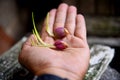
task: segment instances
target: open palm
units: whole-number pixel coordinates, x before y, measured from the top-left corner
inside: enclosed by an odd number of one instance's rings
[[[89,53],[89,49],[86,38],[86,28],[84,18],[83,16],[79,14],[77,16],[77,11],[75,7],[73,6],[67,7],[69,6],[65,4],[61,4],[58,8],[56,11],[56,9],[52,9],[50,12],[50,16],[49,21],[50,29],[51,29],[53,33],[55,31],[53,30],[59,27],[64,27],[68,30],[70,34],[69,34],[65,37],[62,40],[66,42],[68,44],[68,48],[67,48],[63,50],[57,50],[45,47],[41,47],[31,46],[31,39],[35,37],[32,35],[30,36],[23,46],[22,50],[20,54],[19,59],[20,63],[24,65],[27,68],[37,75],[43,74],[43,72],[48,73],[44,71],[49,69],[53,70],[48,72],[52,74],[56,73],[57,72],[53,71],[57,69],[60,73],[61,70],[67,71],[70,73],[80,77],[83,77],[87,70],[89,63],[89,58],[90,54]],[[41,36],[44,42],[52,44],[55,42],[53,38],[49,36],[45,30],[45,26],[46,26],[44,23],[43,28],[41,34]]]

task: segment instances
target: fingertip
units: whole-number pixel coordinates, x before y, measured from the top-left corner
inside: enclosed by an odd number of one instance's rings
[[[77,18],[80,19],[84,20],[84,16],[81,14],[79,14],[78,13]]]
[[[56,9],[52,9],[48,12],[51,14],[56,12]]]
[[[75,6],[71,5],[69,8],[69,12],[77,11],[77,8]]]
[[[64,7],[62,8],[67,7],[68,7],[68,4],[64,3],[62,3],[58,6],[60,7]]]
[[[77,24],[82,27],[86,27],[85,20],[84,16],[82,14],[78,14],[77,17]]]

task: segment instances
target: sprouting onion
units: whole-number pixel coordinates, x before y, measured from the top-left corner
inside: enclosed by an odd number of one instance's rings
[[[35,40],[31,39],[31,44],[32,44],[32,46],[39,46],[39,47],[49,47],[49,48],[55,48],[59,50],[63,50],[63,49],[66,49],[68,47],[67,43],[64,42],[64,41],[61,40],[57,40],[54,42],[54,44],[49,44],[44,42],[41,38],[36,28],[35,21],[34,21],[34,15],[32,11],[32,22],[33,22],[33,26],[34,26],[33,33],[35,37],[34,37]],[[49,28],[49,13],[47,14],[47,19],[46,19],[46,28],[45,28],[49,36],[50,35],[51,37],[57,37],[52,33],[52,31],[50,30],[50,28]],[[67,30],[64,29],[64,32],[62,30],[59,31],[59,30],[58,31],[60,32],[60,31],[62,31],[61,34],[62,34],[62,32],[64,33],[64,35],[66,35],[65,33],[66,33]],[[59,36],[58,34],[57,36]]]

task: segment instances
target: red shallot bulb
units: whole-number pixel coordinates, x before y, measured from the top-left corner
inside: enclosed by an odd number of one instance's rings
[[[66,49],[68,47],[67,43],[63,42],[65,41],[60,40],[56,40],[54,44],[54,47],[55,45],[56,49],[61,50]]]
[[[59,27],[57,28],[56,28],[54,32],[55,38],[60,39],[64,38],[68,33],[67,29],[63,27]]]

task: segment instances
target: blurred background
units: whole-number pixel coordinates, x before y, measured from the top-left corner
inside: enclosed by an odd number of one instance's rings
[[[31,12],[33,11],[35,15],[35,21],[37,25],[39,30],[41,30],[41,26],[42,22],[46,15],[49,10],[53,8],[57,8],[60,3],[64,2],[70,5],[73,5],[77,7],[78,9],[78,13],[82,14],[85,16],[87,28],[88,41],[89,45],[99,44],[106,45],[111,46],[109,47],[115,48],[115,56],[110,64],[110,66],[120,72],[120,61],[119,63],[120,57],[120,0],[0,0],[0,46],[1,44],[0,51],[0,55],[9,49],[18,41],[24,36],[30,33],[31,33],[33,26],[32,27]]]

